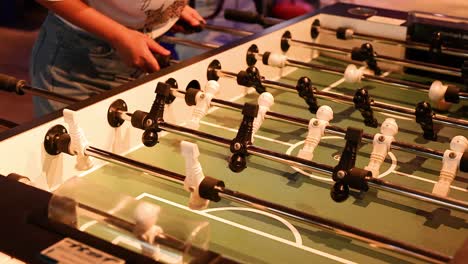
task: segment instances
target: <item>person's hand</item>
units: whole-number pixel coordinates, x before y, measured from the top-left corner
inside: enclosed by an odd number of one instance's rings
[[[201,32],[203,30],[203,26],[202,25],[206,23],[206,22],[200,14],[194,9],[187,5],[186,5],[183,10],[179,19],[176,24],[175,23],[171,29],[171,32],[189,34],[197,32]]]
[[[187,22],[192,26],[198,26],[202,24],[206,24],[206,22],[202,16],[194,9],[188,5],[186,5],[182,11],[180,18],[181,19]]]
[[[113,39],[111,45],[116,49],[117,53],[127,65],[138,68],[149,73],[157,71],[161,68],[152,53],[158,53],[162,55],[170,55],[170,52],[156,42],[148,36],[140,32],[130,29],[126,29],[119,33],[117,37]]]

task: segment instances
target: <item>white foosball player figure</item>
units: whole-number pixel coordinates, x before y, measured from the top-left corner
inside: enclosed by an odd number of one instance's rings
[[[344,74],[344,78],[346,82],[351,83],[357,83],[361,82],[361,80],[364,74],[364,68],[357,68],[357,66],[353,64],[349,64],[346,68]]]
[[[431,85],[429,89],[428,96],[431,102],[431,104],[434,108],[445,111],[449,109],[452,104],[445,100],[445,96],[448,89],[448,85],[444,85],[441,81],[435,80]],[[349,64],[346,68],[344,74],[344,78],[346,82],[351,83],[359,83],[366,72],[364,68],[358,68],[353,64]]]
[[[380,133],[375,133],[373,141],[373,149],[371,154],[369,163],[364,169],[372,172],[372,177],[377,177],[380,173],[380,168],[384,161],[391,147],[391,143],[394,141],[394,137],[398,132],[398,126],[394,118],[388,118],[384,120],[381,126]]]
[[[429,89],[428,96],[431,102],[431,105],[435,108],[441,110],[446,111],[450,108],[451,104],[450,102],[446,102],[445,99],[445,95],[447,91],[449,85],[445,85],[441,82],[437,80],[435,80],[431,85]]]
[[[448,85],[444,85],[441,81],[435,80],[431,85],[429,89],[428,96],[431,102],[431,105],[435,108],[440,110],[447,111],[452,104],[444,99],[448,89]],[[353,64],[349,64],[346,68],[344,74],[344,78],[346,82],[351,83],[359,83],[366,71],[362,68],[358,68]]]
[[[308,134],[305,140],[303,148],[298,152],[298,157],[309,160],[312,160],[314,151],[316,147],[319,143],[321,139],[324,134],[325,128],[329,125],[329,121],[333,119],[333,112],[332,108],[326,105],[324,105],[318,108],[316,115],[316,118],[312,118],[309,123],[308,130],[309,128]]]
[[[219,91],[220,87],[217,81],[213,80],[209,80],[205,86],[203,92],[199,92],[196,97],[196,104],[193,110],[191,118],[187,123],[187,127],[198,131],[200,125],[200,121],[207,113],[209,109],[212,100]]]
[[[450,186],[456,175],[459,169],[461,159],[464,153],[468,147],[468,140],[463,136],[455,136],[451,141],[450,145],[450,149],[446,150],[444,153],[442,161],[442,169],[441,169],[438,182],[435,184],[432,193],[440,196],[447,196],[450,190]]]
[[[269,53],[267,60],[267,65],[274,67],[281,68],[283,68],[287,65],[288,57],[285,55],[277,53]]]
[[[133,231],[134,235],[139,239],[147,243],[142,243],[142,254],[150,257],[156,260],[160,260],[160,249],[158,245],[153,245],[156,237],[163,233],[162,227],[155,225],[159,217],[160,209],[158,206],[145,202],[140,202],[136,208],[134,212],[135,227]]]
[[[67,124],[69,128],[68,132],[70,136],[70,144],[69,149],[70,153],[77,156],[77,162],[75,166],[77,170],[83,171],[89,169],[93,166],[93,162],[91,158],[84,153],[89,144],[84,134],[83,130],[79,126],[76,120],[76,115],[74,111],[68,109],[64,109],[63,112],[64,120]]]
[[[189,208],[196,210],[201,210],[207,208],[209,203],[207,199],[200,197],[199,192],[199,187],[201,183],[205,177],[200,163],[198,160],[200,153],[197,144],[185,141],[180,142],[181,152],[185,160],[186,176],[184,183],[184,188],[190,192]]]
[[[253,143],[254,141],[254,136],[258,130],[261,126],[265,118],[266,112],[268,112],[273,104],[274,104],[274,98],[272,94],[267,92],[264,92],[258,96],[258,102],[259,108],[257,116],[254,120],[253,125],[253,129],[251,142]]]

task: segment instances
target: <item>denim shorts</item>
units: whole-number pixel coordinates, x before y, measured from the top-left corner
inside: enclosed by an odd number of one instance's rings
[[[32,82],[32,86],[71,97],[81,100],[85,99],[92,95],[111,89],[141,75],[142,71],[126,65],[117,55],[114,49],[107,43],[85,32],[72,28],[53,13],[49,13],[40,30],[39,34],[32,51],[30,66],[30,74]],[[33,98],[35,116],[37,117],[62,108],[67,105],[35,96]]]

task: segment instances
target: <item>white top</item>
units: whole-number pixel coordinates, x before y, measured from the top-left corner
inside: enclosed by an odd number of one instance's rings
[[[171,28],[177,21],[183,9],[186,4],[186,0],[84,0],[88,5],[107,16],[123,25],[133,29],[140,30],[148,33],[153,38],[161,35]],[[67,21],[66,22],[76,28],[78,28]],[[61,0],[48,0],[51,1],[63,1]]]

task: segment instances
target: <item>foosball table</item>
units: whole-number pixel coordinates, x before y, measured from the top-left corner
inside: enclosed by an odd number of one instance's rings
[[[468,234],[467,153],[467,66],[434,64],[436,56],[448,55],[466,59],[467,50],[447,47],[433,39],[431,43],[418,45],[407,40],[408,24],[407,13],[339,4],[321,12],[298,17],[123,85],[35,121],[0,134],[1,172],[0,187],[2,217],[0,249],[6,258],[38,263],[78,263],[101,258],[99,263],[152,263],[428,263],[463,262]],[[425,51],[430,60],[409,59],[409,49]],[[39,238],[46,227],[51,228],[52,238]]]

